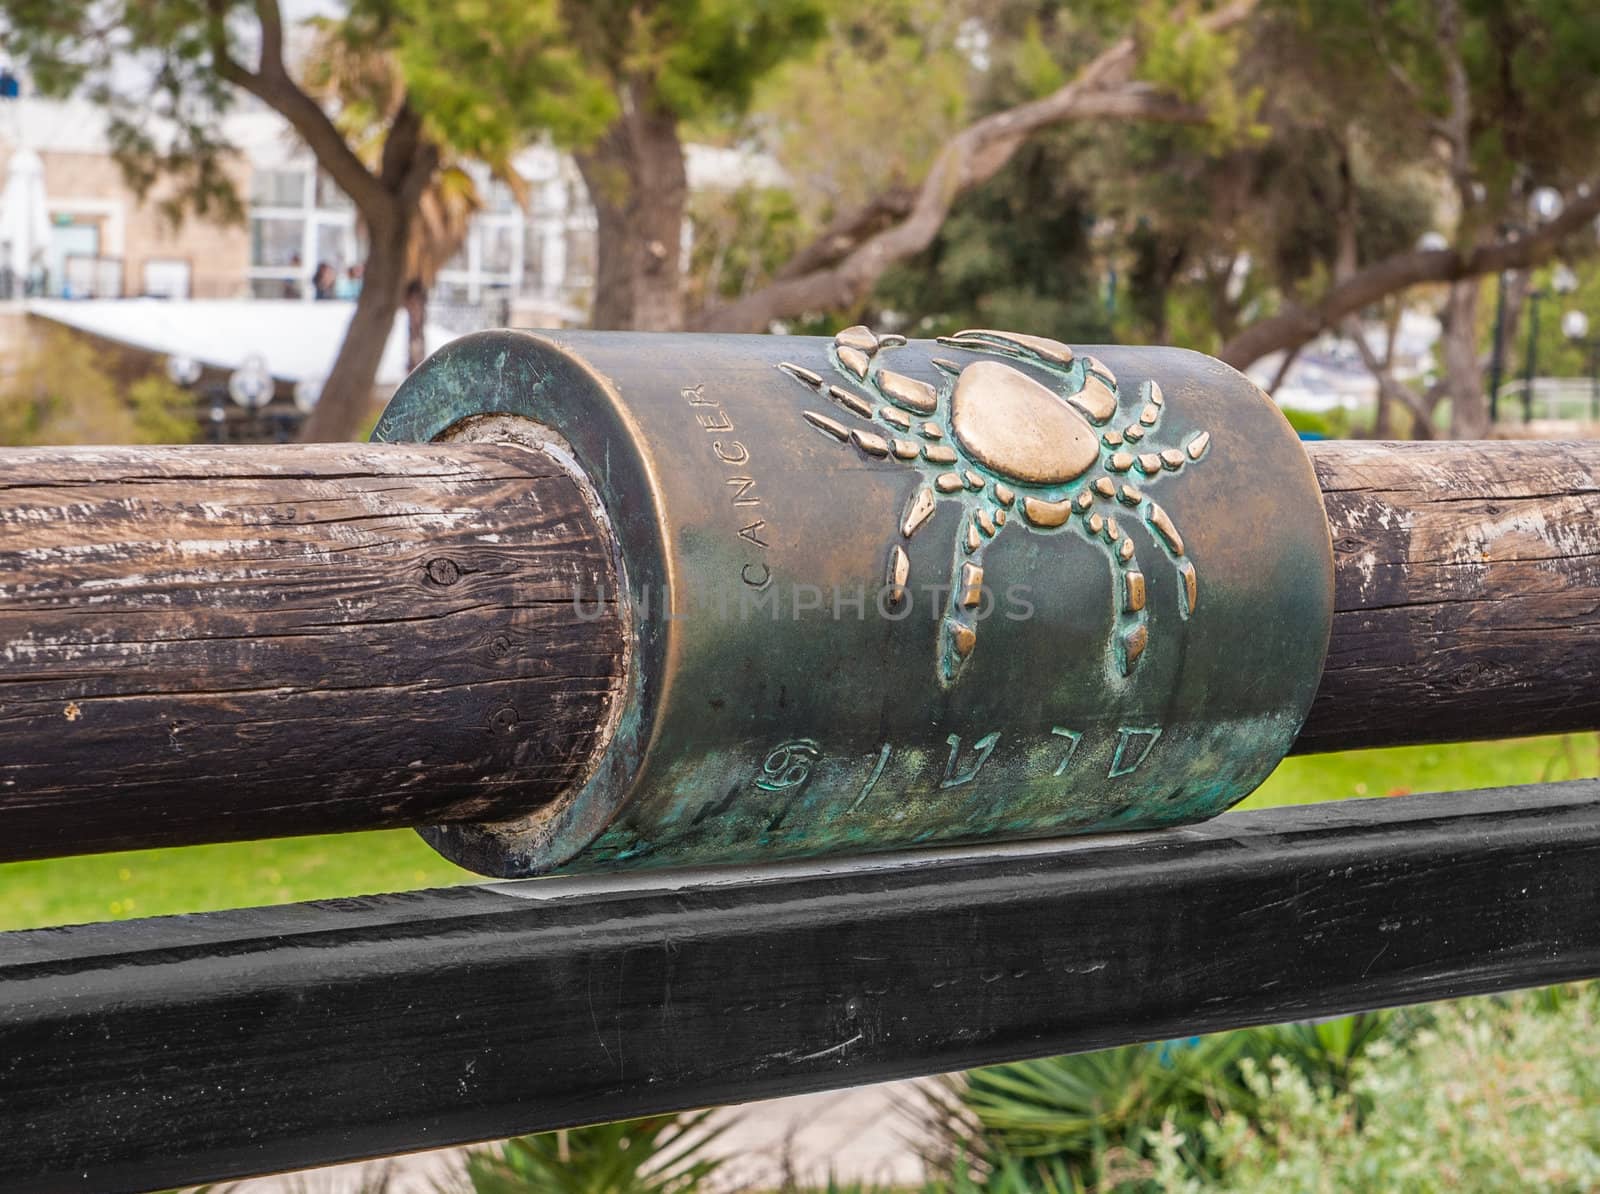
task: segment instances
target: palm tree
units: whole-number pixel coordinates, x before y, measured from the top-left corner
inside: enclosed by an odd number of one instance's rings
[[[386,132],[405,97],[405,84],[400,67],[392,54],[351,40],[346,26],[323,17],[311,20],[314,36],[305,74],[308,91],[336,111],[335,123],[362,161],[374,170],[380,168]],[[408,324],[408,369],[415,369],[426,354],[424,331],[428,296],[440,272],[467,242],[473,217],[483,208],[483,200],[469,163],[436,136],[441,162],[420,198],[406,246],[403,302]],[[481,163],[492,179],[507,185],[519,206],[526,207],[529,191],[507,151]]]

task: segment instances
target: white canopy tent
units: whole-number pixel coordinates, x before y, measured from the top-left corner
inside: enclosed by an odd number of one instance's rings
[[[271,376],[283,382],[319,381],[328,375],[354,311],[354,301],[124,299],[120,300],[36,300],[27,305],[30,313],[82,332],[161,355],[188,358],[212,368],[234,371],[251,358],[263,359]],[[376,385],[386,389],[397,385],[406,375],[406,326],[403,312],[397,316],[378,367]],[[425,328],[425,346],[430,353],[455,337],[455,333],[431,324]]]

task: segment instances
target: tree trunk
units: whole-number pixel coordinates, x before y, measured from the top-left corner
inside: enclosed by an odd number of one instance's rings
[[[687,194],[686,172],[676,117],[658,110],[652,96],[634,93],[623,114],[593,147],[575,157],[598,218],[596,288],[591,317],[592,327],[603,329],[680,330],[684,324],[680,245]]]
[[[1483,438],[1489,431],[1488,406],[1478,340],[1478,309],[1482,285],[1480,278],[1474,278],[1451,284],[1441,319],[1443,326],[1441,340],[1446,391],[1451,401],[1451,437],[1461,439]]]
[[[407,317],[407,371],[416,369],[427,356],[426,337],[426,322],[428,298],[428,290],[420,279],[414,278],[407,284],[404,300],[404,306]]]
[[[1375,392],[1375,417],[1372,438],[1382,441],[1395,438],[1394,402],[1391,391],[1379,382]]]
[[[383,352],[391,334],[401,299],[410,215],[407,211],[394,221],[394,227],[381,237],[374,229],[364,269],[363,283],[353,316],[317,404],[303,426],[301,438],[308,441],[339,441],[357,439],[368,423],[373,403],[373,384]]]

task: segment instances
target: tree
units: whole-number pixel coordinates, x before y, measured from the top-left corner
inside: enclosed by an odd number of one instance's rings
[[[1360,262],[1330,277],[1316,295],[1285,295],[1277,311],[1239,330],[1219,350],[1223,359],[1241,368],[1273,351],[1289,351],[1395,295],[1429,284],[1445,284],[1443,380],[1419,405],[1424,410],[1448,395],[1454,435],[1482,435],[1487,429],[1478,307],[1482,275],[1533,268],[1561,254],[1588,252],[1594,245],[1592,224],[1600,212],[1600,168],[1595,149],[1600,119],[1600,9],[1552,0],[1508,0],[1498,3],[1433,0],[1377,5],[1364,0],[1346,0],[1312,14],[1285,0],[1271,12],[1280,27],[1295,30],[1323,69],[1341,72],[1370,96],[1382,96],[1388,133],[1405,127],[1432,143],[1434,173],[1455,208],[1454,230],[1447,247],[1411,246]],[[1527,205],[1536,187],[1561,194],[1559,215],[1530,218]]]
[[[870,301],[920,315],[919,332],[959,326],[1022,326],[1071,341],[1113,340],[1129,277],[1137,282],[1134,299],[1163,291],[1157,282],[1195,258],[1197,244],[1215,244],[1188,209],[1209,210],[1192,197],[1210,183],[1206,170],[1233,184],[1240,173],[1230,154],[1252,135],[1258,98],[1235,80],[1230,43],[1177,22],[1161,29],[1139,29],[1141,71],[1164,79],[1167,93],[1192,96],[1205,120],[1116,124],[1112,129],[1076,122],[1041,128],[983,185],[956,199],[929,248],[884,274]],[[1086,13],[1022,0],[987,8],[980,60],[972,71],[971,108],[1002,113],[1060,91],[1075,56],[1091,56],[1106,12]],[[1142,313],[1158,324],[1155,338],[1166,339],[1165,301]]]
[[[992,189],[1026,195],[1024,141],[1067,137],[1053,159],[1085,211],[1116,232],[1093,246],[1075,246],[1067,229],[1050,246],[1056,258],[1088,252],[1101,275],[1121,280],[1120,331],[1204,347],[1241,368],[1274,351],[1290,361],[1305,343],[1371,312],[1391,326],[1407,301],[1438,296],[1444,330],[1442,376],[1423,394],[1393,377],[1392,346],[1370,354],[1386,407],[1403,406],[1422,429],[1447,397],[1457,435],[1484,431],[1480,294],[1485,276],[1591,250],[1600,194],[1594,147],[1600,110],[1600,10],[1545,0],[1473,3],[1467,0],[1344,1],[1312,8],[1291,0],[1232,5],[1196,19],[1159,22],[1148,5],[1125,17],[1133,31],[1108,45],[1053,4],[998,0],[984,10],[990,30],[1023,15],[1032,27],[1006,32],[1015,59],[981,105],[988,112],[953,136],[916,188],[892,176],[879,192],[838,213],[823,234],[761,285],[702,313],[695,326],[749,331],[803,312],[854,311],[873,300],[901,307],[907,289],[885,271],[909,258],[941,318],[948,303],[936,265],[1039,235],[1041,222],[987,196]],[[1559,215],[1534,221],[1526,215],[1529,196],[1541,185],[1560,191]],[[1101,46],[1085,62],[1073,50],[1097,37]],[[1442,248],[1421,237],[1437,227],[1451,233]],[[1065,78],[1049,79],[1052,62],[1067,64]],[[1094,18],[1105,24],[1112,6],[1100,5]]]
[[[1252,13],[1256,0],[1234,0],[1225,6],[1196,17],[1161,4],[1137,6],[1144,20],[1128,19],[1136,29],[1109,41],[1048,93],[989,113],[961,128],[945,141],[917,186],[891,185],[866,201],[837,213],[816,239],[777,272],[767,286],[697,313],[690,325],[704,330],[760,331],[776,320],[817,311],[853,309],[864,302],[887,270],[931,246],[957,200],[993,178],[1032,136],[1042,131],[1081,122],[1140,122],[1228,126],[1240,115],[1235,94],[1214,66],[1229,59],[1226,36]]]
[[[309,438],[348,439],[364,421],[377,365],[407,284],[407,258],[418,213],[447,153],[486,160],[505,159],[540,129],[566,142],[590,137],[613,120],[617,102],[572,49],[555,0],[351,0],[333,28],[343,42],[396,63],[402,84],[395,103],[382,72],[373,72],[367,94],[348,86],[345,103],[367,104],[380,149],[366,162],[331,113],[320,105],[289,59],[278,0],[0,0],[0,17],[8,50],[30,70],[40,89],[59,94],[86,87],[107,106],[113,146],[132,184],[142,193],[163,175],[178,182],[172,213],[231,216],[239,213],[222,119],[243,92],[282,115],[358,211],[368,244],[362,291],[347,333],[304,434]],[[135,77],[133,66],[154,63],[150,77]]]
[[[744,110],[758,80],[786,57],[804,49],[823,29],[826,0],[566,0],[561,11],[574,44],[614,97],[614,119],[596,139],[580,147],[574,156],[597,216],[597,270],[591,321],[594,327],[675,330],[685,323],[681,244],[688,194],[682,131],[686,121],[715,121]]]
[[[1112,338],[1109,282],[1090,247],[1089,194],[1061,163],[1073,153],[1070,137],[1038,136],[990,183],[955,206],[928,250],[886,273],[874,291],[873,302],[898,312],[913,311],[921,316],[914,325],[917,335],[947,334],[962,327],[1011,327],[1072,342],[1101,342]]]
[[[406,100],[406,80],[394,53],[350,36],[352,30],[342,22],[313,17],[316,42],[305,72],[308,90],[335,113],[335,123],[370,170],[380,165],[387,131]],[[406,247],[402,301],[407,317],[407,369],[415,369],[426,355],[427,299],[439,273],[467,242],[473,218],[484,206],[468,162],[450,156],[450,147],[442,146],[438,167],[418,200]],[[519,146],[491,143],[487,150],[496,155],[484,164],[493,178],[509,187],[519,204],[526,205],[528,192],[511,156]]]

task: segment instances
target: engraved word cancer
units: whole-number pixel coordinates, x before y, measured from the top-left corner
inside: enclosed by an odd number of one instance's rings
[[[886,435],[807,409],[803,417],[822,433],[870,459],[898,461],[924,475],[901,514],[899,533],[907,541],[931,518],[939,501],[954,501],[963,509],[963,527],[953,553],[949,606],[943,618],[938,673],[943,686],[954,683],[975,648],[985,547],[1017,512],[1028,531],[1053,532],[1069,526],[1076,513],[1081,531],[1107,555],[1117,584],[1111,666],[1123,677],[1131,674],[1149,640],[1145,585],[1134,543],[1117,520],[1123,513],[1142,522],[1179,577],[1179,614],[1186,619],[1197,606],[1198,578],[1177,526],[1133,480],[1149,485],[1204,457],[1211,439],[1208,431],[1194,432],[1180,448],[1145,441],[1159,429],[1165,399],[1156,381],[1143,383],[1139,412],[1117,419],[1121,402],[1114,373],[1098,359],[1047,338],[980,329],[959,332],[938,343],[1027,363],[1054,380],[1054,388],[1002,360],[981,360],[963,365],[936,357],[932,363],[943,376],[937,386],[885,367],[907,340],[858,326],[841,331],[828,346],[829,360],[846,385],[831,383],[813,371],[787,362],[778,367],[844,411],[884,429]],[[910,560],[899,541],[888,552],[887,582],[893,595],[905,593]]]

